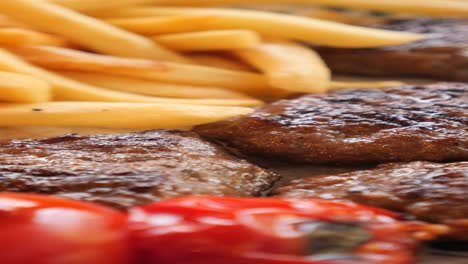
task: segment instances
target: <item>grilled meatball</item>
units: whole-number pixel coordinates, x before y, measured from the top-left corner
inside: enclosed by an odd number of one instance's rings
[[[418,18],[411,18],[409,19],[393,19],[374,26],[379,28],[400,31],[405,31],[426,34],[426,39],[413,43],[398,46],[372,49],[350,49],[328,48],[318,48],[319,52],[334,72],[341,73],[361,74],[373,76],[403,77],[429,77],[438,78],[445,81],[468,81],[468,57],[466,51],[468,47],[468,19]]]
[[[468,162],[443,163],[419,162],[410,163],[393,163],[381,165],[374,169],[358,171],[334,175],[317,176],[293,181],[274,190],[274,195],[292,198],[318,198],[331,200],[352,201],[358,203],[384,208],[404,213],[425,221],[448,224],[456,228],[458,232],[455,236],[468,238]]]
[[[22,140],[0,141],[0,191],[29,192],[47,194],[108,205],[118,208],[123,208],[148,203],[156,200],[184,195],[255,196],[267,189],[277,180],[277,176],[250,163],[232,156],[216,145],[202,140],[195,133],[171,130],[163,130],[128,134],[85,136],[71,135],[41,140]]]
[[[196,127],[197,132],[208,138],[221,141],[246,153],[316,164],[332,163],[353,164],[425,160],[429,161],[468,160],[468,84],[439,83],[431,85],[415,86],[409,85],[379,90],[347,90],[324,95],[308,95],[295,99],[279,101],[261,108],[252,114],[221,122]]]

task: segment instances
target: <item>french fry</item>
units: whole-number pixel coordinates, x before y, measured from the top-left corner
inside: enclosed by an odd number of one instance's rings
[[[99,10],[103,9],[106,10],[116,8],[136,5],[145,4],[151,4],[158,1],[150,0],[50,0],[50,1],[60,5],[65,6],[72,9],[82,11]]]
[[[253,99],[245,95],[237,92],[222,88],[181,85],[157,82],[112,75],[94,73],[90,73],[67,71],[61,71],[57,73],[68,78],[76,80],[85,83],[120,91],[139,94],[161,97],[178,98],[207,99]]]
[[[31,28],[26,25],[17,21],[14,20],[7,16],[0,14],[0,28],[6,27],[7,28],[11,27],[12,28]]]
[[[231,50],[236,50],[252,48],[259,44],[261,40],[260,36],[256,32],[245,30],[211,30],[213,31],[208,31],[185,33],[173,34],[154,36],[153,39],[158,43],[166,47],[176,51],[208,51]]]
[[[135,132],[135,129],[121,129],[99,128],[73,127],[51,127],[43,126],[39,127],[35,126],[19,126],[17,127],[0,127],[0,140],[19,139],[33,139],[48,138],[62,136],[68,134],[92,135],[101,134],[107,134],[126,133]]]
[[[35,31],[29,29],[17,28],[0,28],[0,45],[35,45],[58,46],[67,46],[68,42],[65,39],[48,34],[43,33]]]
[[[121,128],[144,129],[150,129],[183,127],[196,125],[213,122],[236,116],[250,113],[253,109],[242,107],[208,106],[173,104],[139,103],[78,102],[51,102],[47,103],[25,104],[0,104],[0,127],[27,126],[79,127]]]
[[[276,41],[263,43],[252,49],[237,51],[232,52],[266,74],[269,80],[269,84],[274,87],[286,90],[290,90],[298,92],[315,93],[322,93],[327,91],[329,87],[331,78],[331,72],[320,57],[315,51],[296,43],[284,41]]]
[[[414,14],[420,15],[439,16],[459,16],[466,17],[468,14],[468,3],[464,0],[132,0],[127,0],[125,4],[120,6],[127,6],[141,4],[149,4],[175,6],[211,6],[231,4],[249,4],[260,3],[271,4],[275,3],[288,4],[305,4],[336,7],[340,8],[363,9],[377,11]],[[96,6],[91,6],[87,9],[82,2],[81,7],[89,10],[96,9]],[[118,5],[113,6],[118,8]]]
[[[113,11],[111,9],[108,13],[114,15],[118,15],[131,18],[113,19],[107,21],[126,29],[132,31],[134,24],[138,22],[141,29],[146,22],[151,27],[150,18],[141,18],[142,16],[165,15],[201,15],[212,16],[212,18],[202,23],[196,24],[199,26],[198,31],[208,30],[231,29],[244,29],[256,31],[263,35],[286,39],[291,39],[303,41],[326,46],[353,48],[377,47],[402,44],[411,42],[422,39],[422,35],[404,32],[398,32],[353,26],[339,23],[298,16],[258,11],[227,9],[203,8],[171,8],[149,7],[136,7]],[[177,28],[173,28],[174,33],[180,32],[184,32],[184,27]],[[161,19],[157,17],[154,19]]]
[[[239,60],[233,56],[233,58],[225,56],[224,54],[220,55],[221,54],[206,54],[194,53],[196,54],[191,54],[185,55],[197,64],[217,68],[226,69],[240,71],[247,71],[245,72],[253,71],[253,68]]]
[[[86,16],[69,9],[44,1],[30,0],[4,0],[0,2],[0,12],[29,25],[42,30],[66,37],[76,43],[102,53],[127,57],[148,58],[182,62],[189,61],[148,39],[120,29],[91,17]]]
[[[271,86],[267,85],[267,80],[265,76],[260,74],[235,71],[193,65],[137,59],[130,59],[100,55],[68,49],[55,47],[24,46],[20,47],[9,47],[12,51],[28,61],[46,68],[56,70],[64,70],[110,74],[170,83],[201,86],[223,87],[253,95],[265,96],[271,94]]]
[[[404,82],[394,81],[379,81],[371,82],[373,81],[367,82],[341,82],[333,81],[330,86],[330,90],[346,89],[365,88],[373,89],[386,88],[399,86],[404,85]]]
[[[49,101],[51,98],[51,89],[47,82],[37,78],[23,74],[19,74],[7,72],[0,72],[0,101],[5,102],[32,103]]]
[[[157,17],[156,14],[152,14],[151,17],[140,17],[137,19],[132,18],[128,19],[109,19],[108,22],[114,25],[139,34],[147,35],[170,34],[175,33],[196,32],[205,29],[203,28],[211,29],[212,20],[217,18],[215,16],[207,15],[174,15]],[[108,13],[113,11],[109,11]]]
[[[294,13],[294,14],[302,16],[310,17],[318,19],[328,20],[337,22],[342,23],[354,25],[368,25],[377,24],[381,22],[385,21],[386,17],[369,15],[367,12],[356,12],[358,11],[350,12],[339,12],[331,10],[321,9],[312,9],[303,11],[299,10],[299,11]]]
[[[33,75],[46,81],[51,85],[53,92],[53,99],[60,101],[97,101],[120,102],[136,102],[180,104],[189,104],[222,105],[249,106],[262,104],[262,102],[257,100],[235,99],[208,99],[204,100],[200,99],[183,99],[159,98],[115,91],[95,86],[89,85],[72,80],[34,66],[20,59],[6,50],[0,49],[0,70]]]

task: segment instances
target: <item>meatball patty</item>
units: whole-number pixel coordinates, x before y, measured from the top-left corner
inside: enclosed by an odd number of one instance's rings
[[[421,162],[414,162],[410,163],[393,163],[381,165],[374,169],[358,171],[334,175],[317,176],[293,181],[274,190],[274,195],[292,198],[318,198],[331,200],[352,201],[358,203],[379,207],[404,213],[425,221],[448,224],[454,227],[458,230],[457,236],[468,238],[468,162],[443,163]]]
[[[346,90],[323,95],[307,95],[296,99],[282,100],[260,108],[252,114],[212,124],[197,126],[196,131],[205,137],[225,143],[245,153],[302,162],[321,164],[331,163],[348,164],[376,163],[425,160],[430,161],[451,161],[468,160],[468,84],[452,83],[439,83],[431,85],[408,85],[380,90],[376,89],[364,89]]]
[[[218,146],[203,140],[193,132],[170,130],[161,130],[127,134],[86,136],[70,135],[40,140],[27,139],[6,141],[0,141],[0,191],[27,192],[47,194],[108,205],[121,209],[162,199],[185,195],[254,196],[259,195],[276,181],[278,176],[248,162],[230,155]]]

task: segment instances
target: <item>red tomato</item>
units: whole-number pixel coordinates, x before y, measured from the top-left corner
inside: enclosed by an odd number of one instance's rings
[[[415,229],[422,231],[428,229],[427,225],[403,222],[397,219],[397,215],[390,212],[359,205],[309,199],[305,200],[293,199],[258,199],[207,197],[189,197],[165,201],[130,210],[129,215],[132,238],[139,264],[171,264],[175,263],[192,264],[276,264],[346,263],[401,264],[412,263],[415,241],[411,235]]]
[[[0,193],[0,264],[129,264],[129,254],[127,224],[126,216],[119,212],[95,205],[43,196],[23,194],[5,193]]]

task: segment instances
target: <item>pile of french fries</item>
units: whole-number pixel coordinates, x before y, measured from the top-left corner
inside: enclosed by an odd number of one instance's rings
[[[0,8],[0,126],[46,126],[148,129],[190,126],[217,121],[252,112],[254,107],[261,105],[266,101],[301,93],[324,93],[330,90],[357,87],[377,88],[398,85],[398,82],[362,83],[334,82],[330,71],[317,53],[310,46],[315,45],[348,48],[368,48],[403,44],[423,39],[423,35],[374,29],[350,25],[354,18],[316,8],[321,5],[359,9],[440,16],[444,15],[463,16],[468,15],[468,4],[455,0],[282,0],[118,0],[109,1],[84,0],[1,0]],[[264,4],[300,4],[310,7],[306,13],[302,7],[295,15],[242,8],[225,8],[226,4],[248,6]]]

